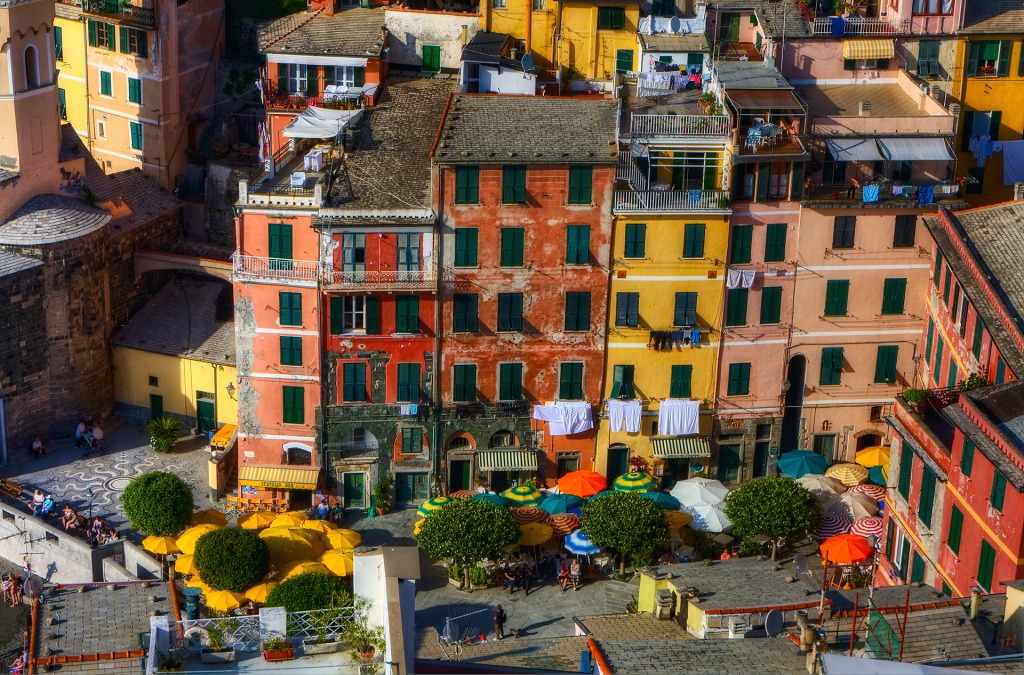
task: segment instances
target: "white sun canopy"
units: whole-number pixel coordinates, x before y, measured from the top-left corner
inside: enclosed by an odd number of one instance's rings
[[[326,139],[337,137],[347,126],[353,126],[361,116],[362,110],[335,110],[316,107],[309,107],[294,119],[282,132],[283,136],[291,138]]]

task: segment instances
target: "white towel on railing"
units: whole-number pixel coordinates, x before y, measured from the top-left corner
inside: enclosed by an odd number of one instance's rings
[[[726,286],[727,289],[735,289],[740,287],[743,280],[742,271],[737,269],[729,269],[727,273]]]
[[[587,402],[576,402],[558,401],[555,405],[560,410],[566,435],[582,433],[593,429],[592,412],[591,405]]]
[[[659,413],[658,430],[659,435],[682,435],[695,434],[699,432],[699,402],[694,400],[666,399],[660,403]]]
[[[607,400],[609,415],[609,424],[612,431],[622,431],[623,427],[627,433],[639,433],[641,420],[641,407],[640,400],[636,399],[632,400],[622,400],[611,399]]]
[[[741,288],[748,289],[752,287],[755,279],[756,274],[755,270],[741,270]]]

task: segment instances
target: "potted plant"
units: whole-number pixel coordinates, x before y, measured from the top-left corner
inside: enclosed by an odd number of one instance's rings
[[[261,647],[263,657],[265,661],[279,661],[292,660],[294,657],[294,645],[282,634],[278,632],[270,632],[263,641]]]
[[[379,515],[385,514],[390,508],[392,504],[391,489],[393,485],[393,481],[390,477],[386,476],[379,479],[375,485],[373,493],[374,504]]]
[[[463,572],[459,565],[453,562],[448,567],[448,579],[451,586],[461,589],[463,584]]]
[[[200,662],[205,663],[217,663],[234,662],[236,658],[236,653],[234,645],[227,647],[224,640],[226,631],[236,629],[239,625],[238,621],[233,618],[209,623],[205,628],[208,638],[208,646],[203,648],[200,653]]]
[[[470,587],[474,590],[481,590],[485,589],[490,585],[491,579],[491,575],[487,570],[477,564],[470,572]]]
[[[158,655],[158,670],[162,672],[176,672],[180,671],[182,664],[182,660],[174,655],[169,653],[163,653],[161,651]]]
[[[353,659],[365,664],[371,662],[377,651],[383,651],[386,647],[386,643],[383,626],[370,626],[368,615],[368,602],[364,600],[357,600],[354,606],[353,618],[343,628],[343,638],[351,647],[355,653]]]
[[[151,437],[150,441],[150,445],[153,450],[158,452],[165,453],[170,452],[182,433],[182,424],[178,419],[165,416],[151,420],[147,426],[147,430]]]
[[[713,105],[717,103],[715,96],[709,92],[704,92],[697,100],[699,106],[701,107],[705,114],[709,113]]]
[[[310,622],[316,632],[313,639],[303,639],[303,650],[305,655],[332,653],[337,652],[338,640],[328,632],[332,622],[340,616],[340,611],[336,609],[313,611],[309,616]]]

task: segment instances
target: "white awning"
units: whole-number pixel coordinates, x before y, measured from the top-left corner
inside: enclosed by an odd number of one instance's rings
[[[880,161],[884,159],[879,151],[876,141],[872,138],[865,139],[830,139],[826,141],[829,150],[836,161]]]
[[[361,116],[362,110],[335,110],[316,107],[309,107],[295,118],[282,132],[283,136],[291,138],[327,139],[337,137],[345,127],[355,124]]]
[[[366,67],[368,59],[364,58],[318,55],[280,54],[267,54],[267,62],[272,63],[337,66],[345,66]]]
[[[954,159],[944,139],[938,138],[882,138],[877,141],[886,160],[893,161],[930,161],[949,160]]]

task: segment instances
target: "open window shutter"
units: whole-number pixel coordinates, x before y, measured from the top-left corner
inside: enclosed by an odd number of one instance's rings
[[[626,366],[616,365],[613,369],[613,378],[612,389],[610,395],[610,399],[625,398],[622,392]]]
[[[795,162],[793,165],[790,184],[790,196],[791,200],[796,201],[803,198],[804,184],[805,164],[802,162]]]
[[[998,140],[999,133],[1001,125],[1001,111],[992,111],[991,116],[990,129],[989,134],[992,141]]]
[[[577,329],[582,330],[590,330],[591,300],[591,292],[583,292],[577,294],[579,297],[577,308]]]
[[[128,53],[129,49],[128,32],[129,29],[125,26],[120,26],[118,34],[119,34],[119,51],[122,53]]]
[[[108,37],[108,42],[107,49],[111,51],[116,51],[115,25],[110,23],[106,23],[106,34]]]
[[[757,173],[757,189],[756,202],[766,202],[768,198],[770,174],[770,166],[767,162],[763,164],[759,165]]]
[[[139,30],[138,33],[138,55],[143,58],[148,58],[148,32]]]
[[[94,19],[89,19],[87,23],[88,33],[88,45],[92,47],[97,47],[97,38],[96,23]]]
[[[375,296],[368,296],[365,300],[365,327],[366,333],[375,335],[381,333],[380,320],[380,309],[379,298]]]
[[[1001,41],[997,70],[997,76],[1009,76],[1010,67],[1009,66],[1013,43],[1010,41]]]
[[[319,67],[310,65],[312,66],[307,66],[307,75],[306,94],[310,97],[316,97],[319,92],[318,73]]]
[[[337,335],[342,333],[344,329],[343,314],[343,297],[333,296],[329,298],[329,316],[330,334]]]
[[[577,329],[576,318],[578,315],[578,306],[580,293],[571,292],[566,294],[565,319],[564,324],[567,330],[573,330]]]
[[[511,294],[511,308],[510,308],[512,323],[512,329],[518,331],[523,329],[523,294],[519,293]]]
[[[639,311],[639,293],[630,293],[629,298],[628,325],[633,326],[638,326],[639,322],[638,309]]]
[[[628,293],[620,292],[616,294],[616,326],[623,326],[627,325],[628,315]]]
[[[354,86],[361,87],[365,85],[365,67],[354,67]]]
[[[687,301],[686,294],[682,292],[677,292],[675,295],[675,303],[673,325],[676,326],[682,326],[686,325],[686,317]]]
[[[277,75],[278,93],[283,94],[288,94],[288,68],[287,64],[279,63],[277,66]]]
[[[363,401],[367,400],[366,363],[356,363],[355,366],[355,388],[356,400]]]
[[[976,76],[978,73],[978,67],[981,44],[980,42],[971,42],[968,47],[968,51],[965,76]],[[966,130],[970,128],[970,125],[965,125]]]

